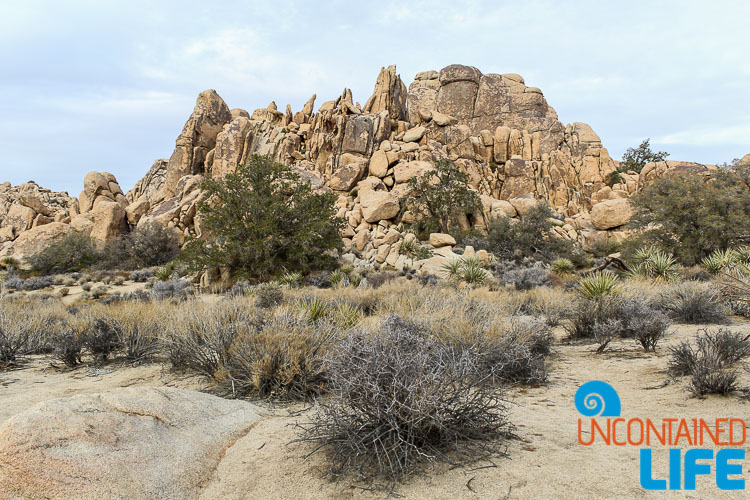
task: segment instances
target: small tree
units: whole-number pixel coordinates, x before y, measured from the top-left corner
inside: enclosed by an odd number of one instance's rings
[[[72,231],[53,241],[40,252],[28,258],[28,262],[34,271],[43,274],[50,274],[56,272],[66,272],[79,271],[93,265],[101,259],[101,255],[92,239],[88,236]]]
[[[448,161],[437,161],[434,168],[423,175],[409,179],[408,184],[414,195],[407,200],[407,208],[415,214],[425,226],[427,230],[438,229],[446,234],[456,222],[459,216],[471,213],[481,208],[481,201],[477,193],[469,188],[468,175],[460,170],[458,166]]]
[[[345,221],[335,216],[335,196],[330,193],[313,193],[310,184],[301,182],[299,176],[289,167],[274,161],[269,157],[255,155],[221,180],[209,179],[202,184],[204,198],[199,204],[199,211],[203,219],[204,238],[188,241],[183,257],[196,269],[226,266],[235,274],[255,279],[262,279],[278,274],[284,269],[304,272],[334,266],[335,260],[327,251],[340,247],[341,241],[338,231]]]
[[[742,166],[720,169],[710,180],[694,175],[659,179],[630,200],[637,212],[630,222],[632,227],[644,229],[633,248],[654,243],[663,250],[674,254],[680,262],[686,265],[695,265],[716,250],[722,250],[750,242],[750,170]]]
[[[643,168],[647,163],[652,162],[664,161],[670,154],[662,151],[658,152],[653,152],[650,147],[650,138],[646,138],[637,148],[628,148],[626,152],[623,156],[619,171],[626,172],[631,170],[640,173]]]

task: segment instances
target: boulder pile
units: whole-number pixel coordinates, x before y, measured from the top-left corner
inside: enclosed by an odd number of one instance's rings
[[[274,103],[251,112],[229,107],[214,89],[201,92],[169,159],[158,159],[143,178],[125,195],[112,174],[91,172],[84,178],[84,189],[77,200],[64,193],[52,193],[31,183],[16,187],[0,184],[0,256],[24,255],[38,247],[25,240],[50,239],[72,229],[105,242],[142,224],[159,223],[187,237],[201,235],[200,221],[196,214],[202,178],[221,178],[254,154],[268,155],[292,167],[316,189],[333,191],[337,196],[338,214],[348,222],[341,233],[348,260],[365,265],[397,264],[404,222],[409,222],[410,213],[401,214],[401,202],[411,195],[407,181],[432,170],[438,160],[452,160],[468,175],[470,187],[481,196],[482,209],[461,221],[463,229],[485,228],[490,219],[499,215],[514,217],[525,214],[537,201],[544,201],[559,215],[560,223],[554,227],[555,236],[579,242],[585,246],[624,238],[623,228],[631,213],[627,199],[659,176],[695,172],[710,173],[714,166],[672,161],[648,164],[641,173],[621,173],[619,182],[608,187],[606,178],[618,168],[596,133],[585,123],[562,124],[540,89],[528,86],[518,74],[484,74],[472,66],[452,65],[437,71],[419,72],[407,90],[394,65],[380,70],[371,96],[361,106],[346,88],[338,98],[321,103],[315,112],[316,94],[296,113],[288,104],[283,112]],[[61,225],[43,231],[36,228],[55,222]],[[17,242],[22,233],[37,230],[33,235]]]

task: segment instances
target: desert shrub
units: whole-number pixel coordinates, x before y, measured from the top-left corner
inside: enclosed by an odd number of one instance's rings
[[[673,377],[690,375],[691,379],[688,389],[695,395],[700,396],[707,394],[719,394],[726,395],[737,390],[738,373],[732,368],[738,363],[750,356],[750,335],[745,336],[727,329],[720,329],[714,331],[702,330],[695,338],[694,344],[684,341],[670,349],[670,356],[668,371]]]
[[[308,286],[316,288],[331,288],[330,273],[325,271],[319,271],[311,273],[304,278],[302,282],[303,286]]]
[[[703,396],[707,394],[713,394],[728,395],[738,389],[737,382],[738,375],[736,371],[732,369],[727,369],[717,368],[710,358],[703,357],[698,359],[696,367],[692,375],[690,384],[688,388],[691,392],[697,396]]]
[[[163,300],[167,299],[176,300],[185,300],[194,293],[192,287],[188,280],[174,278],[169,281],[157,281],[153,283],[152,291],[154,298],[158,300]]]
[[[509,266],[502,266],[499,262],[496,268],[500,282],[505,285],[513,285],[515,289],[520,291],[527,290],[543,286],[548,286],[550,283],[549,271],[541,265],[535,265],[531,267],[512,268],[508,269]]]
[[[90,290],[92,291],[91,292],[91,296],[95,299],[99,299],[108,293],[108,288],[104,285],[100,285]]]
[[[252,309],[235,300],[223,302],[213,306],[179,308],[170,320],[170,325],[165,341],[165,350],[173,368],[180,370],[189,370],[223,382],[228,374],[230,348],[234,339],[238,337],[239,332],[259,319]]]
[[[374,288],[379,288],[385,284],[394,280],[400,276],[400,273],[393,271],[378,271],[380,272],[368,273],[367,276],[367,280],[370,285]]]
[[[471,285],[479,285],[484,283],[490,276],[489,272],[485,270],[483,262],[478,257],[461,257],[447,262],[442,266],[444,275],[449,278],[459,280]]]
[[[503,383],[542,384],[547,380],[546,358],[551,352],[553,337],[547,325],[537,320],[522,318],[514,318],[510,321],[505,335],[492,338],[486,337],[478,342],[472,350],[478,359],[479,376],[490,374],[495,381]]]
[[[335,216],[335,196],[331,193],[313,193],[309,183],[301,182],[300,177],[289,167],[276,162],[267,156],[253,156],[221,180],[206,179],[201,187],[204,197],[198,206],[208,238],[191,240],[186,244],[185,257],[194,269],[227,266],[233,274],[255,279],[264,279],[276,275],[283,269],[305,273],[318,269],[327,269],[335,266],[335,260],[330,251],[339,248],[342,243],[338,229],[344,225],[344,219]]]
[[[685,283],[662,294],[658,299],[660,307],[676,321],[695,324],[719,324],[726,323],[727,319],[718,291],[710,286],[698,284]]]
[[[385,320],[378,332],[353,331],[336,345],[327,364],[330,397],[319,401],[310,423],[303,426],[302,439],[313,442],[328,452],[330,463],[329,473],[338,478],[353,474],[359,478],[391,489],[398,480],[414,472],[426,462],[445,460],[451,463],[468,462],[487,457],[495,452],[494,441],[509,435],[511,428],[506,417],[506,407],[496,391],[485,383],[490,374],[478,378],[477,359],[470,351],[449,352],[420,328],[395,316]]]
[[[138,270],[135,270],[130,273],[129,278],[131,281],[138,282],[145,282],[154,277],[154,271],[150,269],[142,269]]]
[[[50,276],[33,277],[24,280],[17,276],[13,275],[5,279],[4,286],[7,288],[14,289],[20,291],[30,291],[44,289],[53,286],[53,278]]]
[[[708,256],[701,260],[701,264],[710,274],[715,275],[726,271],[730,269],[738,263],[738,257],[733,249],[725,249],[723,250],[717,249]]]
[[[673,253],[679,262],[685,265],[697,264],[717,250],[723,250],[741,245],[748,237],[747,229],[750,225],[750,166],[735,165],[712,173],[710,182],[700,175],[688,175],[659,178],[630,200],[636,212],[631,221],[632,226],[643,231],[638,240],[644,244],[654,244],[662,250]]]
[[[554,215],[551,209],[544,203],[539,203],[518,220],[513,222],[508,217],[499,217],[492,220],[489,225],[486,240],[467,240],[465,244],[471,244],[476,249],[486,249],[500,259],[521,261],[525,258],[546,262],[550,262],[559,257],[568,257],[575,253],[571,242],[554,237],[551,232],[552,224],[550,220]]]
[[[617,295],[620,289],[618,277],[612,273],[605,271],[599,271],[580,279],[577,284],[576,289],[579,294],[583,297],[590,300],[595,300],[604,296]]]
[[[230,356],[229,370],[233,396],[246,396],[250,395],[283,400],[308,400],[325,392],[327,378],[324,363],[324,354],[326,348],[338,330],[330,323],[312,323],[286,311],[275,311],[265,320],[254,325],[242,328],[237,338],[232,342]]]
[[[89,237],[71,230],[65,235],[53,241],[39,253],[30,256],[27,260],[32,269],[42,274],[48,274],[58,272],[65,272],[78,271],[96,264],[101,258],[101,254],[97,249],[93,240]]]
[[[69,326],[65,326],[52,337],[50,342],[52,350],[53,357],[62,362],[69,368],[74,368],[82,362],[82,352],[86,342],[86,337],[85,333],[75,328]]]
[[[664,336],[671,323],[669,317],[649,305],[644,298],[637,297],[624,298],[619,304],[618,319],[621,323],[619,335],[625,337],[634,339],[643,347],[646,352],[654,352],[658,343]]]
[[[226,298],[229,299],[250,295],[254,292],[255,288],[249,281],[242,279],[234,283],[234,285],[227,291]]]
[[[86,292],[92,291],[91,290],[93,286],[91,283],[83,283],[81,286],[82,290]]]
[[[474,213],[482,207],[479,195],[473,190],[469,188],[469,176],[451,161],[436,161],[434,169],[427,172],[423,175],[412,177],[407,183],[412,195],[407,198],[405,207],[417,217],[419,229],[424,232],[440,232],[447,233],[453,228],[457,226],[459,217]]]
[[[70,291],[69,288],[65,287],[62,287],[58,292],[58,294],[62,297],[64,297],[68,295]]]
[[[132,231],[115,239],[108,244],[103,255],[103,265],[110,268],[127,269],[134,269],[165,264],[175,258],[180,252],[179,236],[176,230],[164,227],[157,223],[138,226]]]
[[[284,299],[284,292],[277,284],[271,283],[265,283],[254,287],[255,305],[260,308],[267,309],[275,307],[281,304]]]
[[[159,304],[152,304],[147,301],[124,298],[119,303],[107,307],[102,315],[104,320],[108,323],[116,334],[117,338],[116,344],[122,351],[127,360],[133,362],[148,360],[157,354],[160,346],[159,337],[165,328],[163,305]]]
[[[117,330],[117,326],[115,322],[109,321],[103,317],[99,317],[94,319],[89,331],[85,338],[85,346],[94,357],[97,362],[101,362],[106,361],[110,354],[116,350],[119,346],[119,339],[121,335]]]
[[[15,364],[18,356],[26,351],[35,326],[28,315],[18,314],[18,311],[11,311],[9,307],[0,308],[0,370]]]

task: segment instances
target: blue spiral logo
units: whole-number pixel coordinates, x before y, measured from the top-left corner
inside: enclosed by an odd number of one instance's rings
[[[606,382],[596,380],[587,382],[580,386],[575,395],[575,405],[577,410],[583,415],[587,417],[594,417],[598,416],[609,417],[617,417],[621,415],[621,403],[618,395],[614,388]]]

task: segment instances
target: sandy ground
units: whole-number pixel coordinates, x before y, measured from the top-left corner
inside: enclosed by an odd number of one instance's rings
[[[655,354],[645,354],[632,342],[617,341],[605,354],[594,354],[594,346],[559,342],[552,357],[549,383],[543,387],[511,390],[507,396],[512,405],[509,419],[517,425],[519,439],[507,443],[509,457],[456,469],[441,464],[430,468],[428,473],[397,486],[396,492],[403,497],[417,499],[480,498],[574,498],[578,499],[662,497],[679,498],[747,498],[747,492],[723,492],[715,486],[713,477],[699,477],[696,492],[646,492],[639,486],[639,451],[635,447],[582,446],[577,441],[577,413],[573,401],[576,390],[584,382],[594,379],[605,380],[614,386],[621,399],[623,416],[657,419],[675,417],[711,419],[725,417],[742,418],[748,426],[750,404],[736,396],[695,399],[685,390],[685,380],[666,385],[667,346],[694,335],[700,326],[677,325]],[[275,409],[229,449],[200,496],[205,499],[222,498],[383,498],[385,494],[370,492],[346,483],[332,483],[320,476],[326,461],[321,453],[304,459],[311,446],[292,442],[295,438],[294,424],[305,420],[308,410],[302,405]],[[99,369],[85,368],[70,372],[50,368],[48,360],[38,357],[16,371],[0,373],[0,422],[11,416],[47,399],[126,386],[173,386],[201,390],[207,385],[198,378],[176,376],[159,365],[132,366],[113,364]],[[666,476],[666,448],[654,450],[654,476]],[[730,328],[750,334],[750,322],[735,322]],[[743,465],[745,480],[749,479],[747,458]],[[750,387],[750,378],[745,371],[742,383]]]

